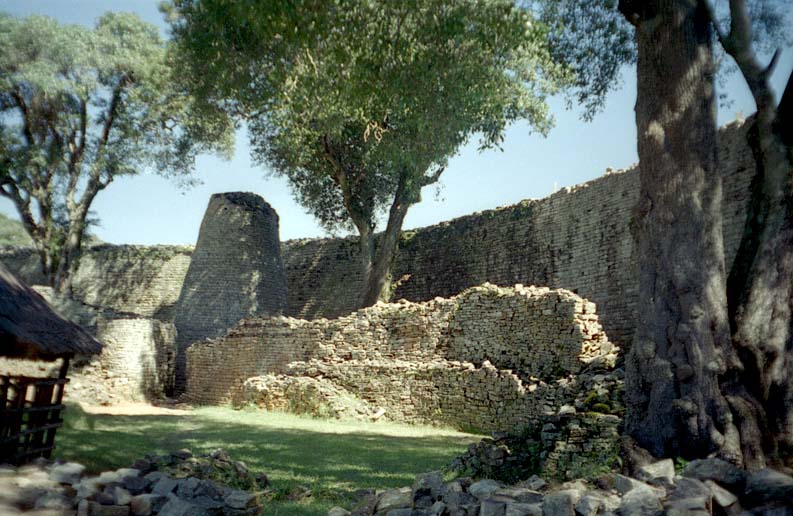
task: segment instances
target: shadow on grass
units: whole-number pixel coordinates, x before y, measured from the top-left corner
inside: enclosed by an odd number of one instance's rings
[[[343,434],[320,430],[329,426],[327,421],[317,423],[315,431],[312,421],[305,420],[298,427],[279,428],[277,418],[290,416],[247,413],[240,417],[231,410],[221,409],[209,414],[200,411],[189,415],[169,416],[115,416],[86,414],[77,406],[70,406],[66,413],[66,424],[58,434],[56,456],[83,463],[92,472],[127,466],[149,452],[164,453],[181,448],[189,448],[196,454],[203,454],[220,447],[226,449],[235,460],[242,460],[254,471],[267,473],[276,491],[285,493],[298,485],[308,486],[314,495],[305,503],[285,502],[266,508],[264,515],[323,515],[334,502],[340,502],[356,489],[364,487],[383,488],[410,485],[417,473],[444,468],[454,456],[462,452],[467,444],[477,439],[473,436],[439,431],[443,435],[399,436],[380,434],[376,424],[362,424]]]

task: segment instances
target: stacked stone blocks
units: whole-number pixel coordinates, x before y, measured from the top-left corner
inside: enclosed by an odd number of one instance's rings
[[[321,319],[308,321],[283,317],[246,319],[221,339],[194,344],[188,351],[186,399],[199,404],[251,402],[267,408],[288,408],[296,403],[284,395],[296,377],[313,386],[304,390],[324,395],[320,384],[364,403],[355,409],[366,415],[384,410],[388,418],[398,421],[444,423],[463,429],[502,430],[531,423],[544,414],[554,414],[580,392],[582,372],[612,367],[618,351],[599,326],[593,304],[568,291],[522,286],[503,288],[487,284],[448,299],[439,298],[425,303],[380,304],[334,320]]]

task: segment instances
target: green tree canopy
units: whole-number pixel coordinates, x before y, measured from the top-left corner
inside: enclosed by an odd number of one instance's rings
[[[554,49],[563,49],[562,41],[552,47],[548,25],[531,9],[506,0],[454,0],[364,1],[300,0],[292,2],[245,3],[222,0],[175,0],[169,9],[174,37],[185,54],[197,97],[247,119],[255,159],[289,180],[296,198],[328,229],[354,226],[359,234],[367,283],[360,301],[366,307],[382,295],[407,209],[420,200],[421,189],[438,180],[448,160],[472,135],[479,135],[481,148],[498,147],[506,127],[515,120],[526,120],[534,131],[545,134],[553,124],[545,98],[574,83],[575,77],[567,63],[554,59]],[[386,229],[376,245],[374,234],[378,214],[388,212]]]
[[[65,26],[48,17],[36,16],[20,19],[0,13],[0,193],[13,201],[39,252],[44,272],[56,288],[68,287],[68,278],[75,266],[93,198],[118,176],[136,174],[148,169],[187,180],[197,153],[211,150],[229,153],[233,140],[232,123],[223,112],[204,107],[196,117],[194,103],[177,75],[172,72],[175,58],[167,49],[156,28],[133,15],[108,13],[99,19],[94,30],[74,25]]]

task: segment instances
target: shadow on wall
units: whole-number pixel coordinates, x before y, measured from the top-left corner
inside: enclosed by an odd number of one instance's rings
[[[187,247],[167,246],[124,246],[102,245],[91,249],[81,257],[81,265],[73,279],[73,295],[77,300],[102,310],[110,310],[121,315],[133,315],[169,320],[173,318],[173,309],[178,297],[190,260],[191,249]]]
[[[359,308],[357,301],[363,288],[362,270],[357,237],[335,239],[297,240],[284,242],[284,264],[289,273],[288,315],[303,319],[313,319],[319,317],[333,318],[349,313]]]

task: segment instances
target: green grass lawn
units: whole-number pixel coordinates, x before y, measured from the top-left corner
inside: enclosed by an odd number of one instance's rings
[[[480,437],[440,428],[402,425],[383,422],[372,423],[315,419],[287,414],[225,408],[199,408],[187,415],[149,416],[115,416],[86,414],[76,405],[66,411],[64,428],[58,431],[56,456],[85,464],[90,473],[127,466],[148,452],[163,453],[187,447],[195,454],[203,454],[220,447],[226,449],[234,459],[244,461],[252,471],[267,473],[277,496],[265,506],[263,515],[324,515],[331,506],[343,503],[354,489],[397,487],[411,485],[416,474],[445,467],[451,459]],[[300,485],[310,488],[313,495],[299,501],[290,501],[285,494]]]

